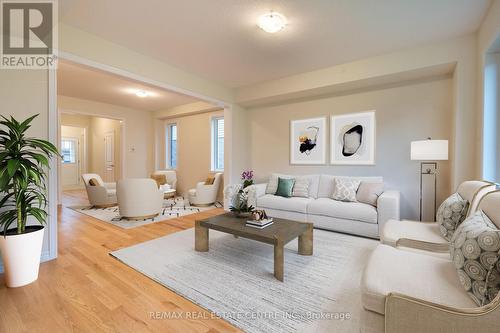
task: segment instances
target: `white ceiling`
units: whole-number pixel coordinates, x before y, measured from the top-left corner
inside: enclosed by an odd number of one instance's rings
[[[181,105],[199,101],[200,100],[184,95],[168,91],[154,87],[132,80],[102,71],[96,70],[67,62],[60,61],[58,65],[57,75],[58,81],[58,94],[61,95],[85,99],[117,105],[134,109],[150,111],[162,110]],[[143,98],[137,97],[133,92],[137,90],[143,90],[151,93],[153,95]]]
[[[490,0],[285,0],[278,1],[252,0],[105,0],[94,1],[82,0],[60,0],[60,15],[63,22],[199,75],[232,87],[237,87],[357,60],[423,44],[436,42],[476,31],[490,4]],[[258,16],[270,10],[281,12],[288,18],[289,24],[286,29],[276,34],[266,34],[255,25]]]

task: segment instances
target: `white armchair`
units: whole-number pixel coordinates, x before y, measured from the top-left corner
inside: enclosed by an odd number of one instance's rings
[[[158,175],[164,175],[166,179],[166,184],[170,185],[170,188],[174,190],[176,190],[177,179],[176,172],[175,170],[155,170],[152,175],[152,177]]]
[[[101,177],[97,174],[90,173],[88,174],[82,174],[82,179],[85,185],[87,193],[88,199],[91,205],[98,208],[102,208],[114,206],[117,204],[116,189],[116,183],[104,183]],[[98,183],[91,186],[91,180]]]
[[[143,178],[145,179],[136,178],[134,179],[126,179],[118,181],[117,188],[117,193],[119,212],[122,217],[131,220],[139,220],[156,217],[160,213],[163,207],[163,191],[158,188],[156,183],[153,179]]]
[[[188,192],[188,197],[190,205],[199,206],[210,205],[215,203],[219,189],[222,179],[223,173],[216,173],[214,176],[215,179],[213,184],[209,185],[206,185],[205,182],[201,182],[197,183],[196,189],[190,189]]]

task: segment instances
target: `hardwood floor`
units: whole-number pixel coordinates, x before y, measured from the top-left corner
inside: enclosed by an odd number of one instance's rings
[[[217,215],[221,213],[223,209],[215,209],[205,212],[131,229],[123,229],[76,212],[64,206],[88,203],[84,191],[66,191],[63,198],[63,206],[59,208],[59,228],[58,233],[59,257],[55,260],[41,264],[39,279],[29,286],[11,289],[5,287],[2,274],[0,274],[0,332],[171,332],[240,332],[240,330],[220,319],[212,319],[207,311],[132,269],[108,255],[108,252],[193,227],[195,218]],[[171,312],[195,313],[190,318],[174,319],[151,319],[151,312]]]

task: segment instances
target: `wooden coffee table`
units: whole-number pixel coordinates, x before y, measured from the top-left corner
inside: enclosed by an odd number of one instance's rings
[[[274,246],[274,275],[278,280],[283,281],[284,271],[284,245],[298,237],[298,254],[303,255],[313,255],[313,224],[299,222],[276,218],[273,218],[273,224],[263,229],[258,229],[245,226],[247,219],[235,217],[232,213],[227,213],[203,220],[197,220],[195,223],[195,250],[201,252],[207,252],[209,249],[209,229],[220,231],[239,237],[247,238]]]

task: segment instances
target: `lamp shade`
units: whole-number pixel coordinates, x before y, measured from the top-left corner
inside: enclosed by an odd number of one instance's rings
[[[411,142],[411,160],[431,161],[442,160],[448,160],[448,140],[425,140],[415,141]]]

